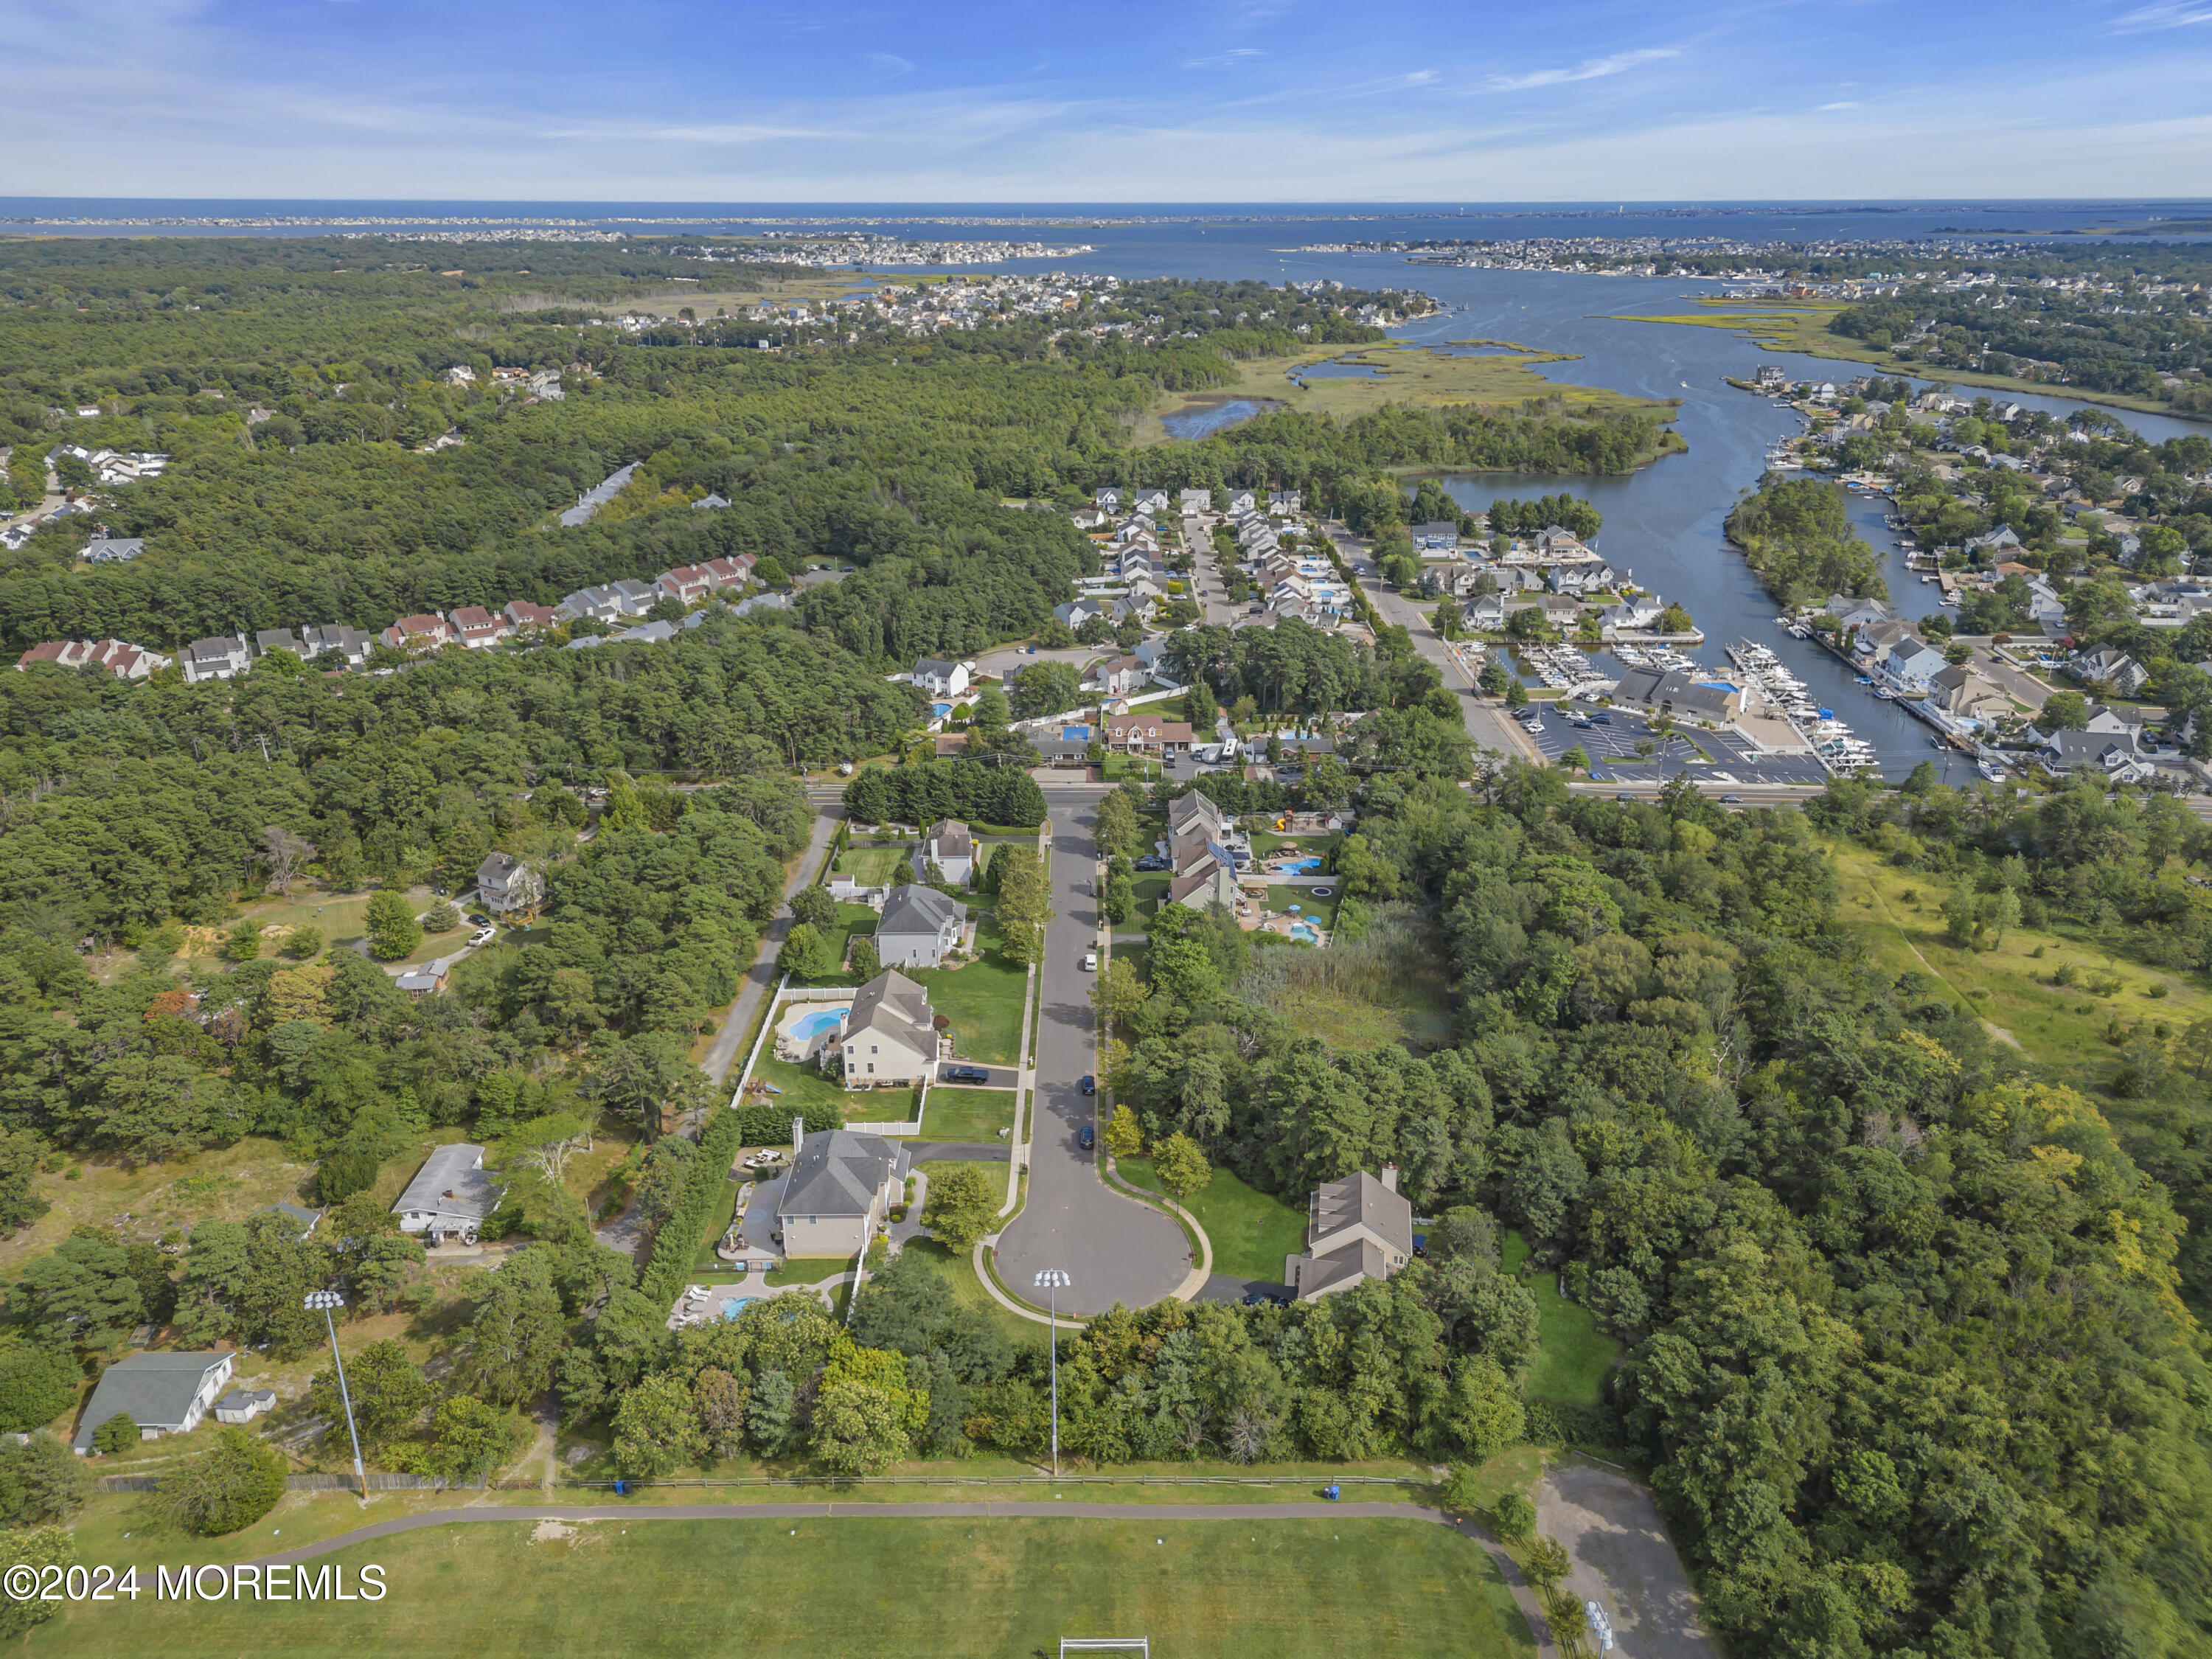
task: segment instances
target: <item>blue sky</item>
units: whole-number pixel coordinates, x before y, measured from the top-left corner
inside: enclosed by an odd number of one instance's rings
[[[1144,0],[1113,6],[957,0],[918,4],[470,0],[0,0],[0,194],[666,201],[1470,201],[2203,195],[2212,191],[2212,0],[1766,0],[1726,6],[1596,0],[1432,4],[1399,0]]]

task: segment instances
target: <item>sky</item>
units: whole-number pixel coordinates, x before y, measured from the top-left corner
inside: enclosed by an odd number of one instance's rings
[[[1073,203],[1692,200],[2197,197],[2212,189],[2212,0],[1753,0],[1730,6],[1619,0],[1365,0],[937,1],[932,3],[500,0],[0,0],[0,196],[525,201]]]

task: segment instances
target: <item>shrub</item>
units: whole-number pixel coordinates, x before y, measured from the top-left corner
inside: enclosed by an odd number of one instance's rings
[[[745,1132],[752,1114],[723,1109],[712,1112],[701,1135],[699,1156],[692,1161],[682,1200],[656,1236],[651,1261],[638,1287],[648,1301],[661,1306],[672,1304],[689,1276],[692,1263],[704,1239],[731,1164],[745,1141]],[[789,1113],[783,1113],[782,1130],[788,1133]]]
[[[13,1525],[66,1522],[81,1509],[90,1495],[94,1480],[87,1465],[55,1436],[42,1430],[20,1442],[0,1446],[0,1518]]]
[[[72,1404],[80,1373],[78,1368],[66,1355],[25,1344],[0,1353],[0,1432],[26,1432],[52,1420]]]
[[[1503,1495],[1490,1510],[1492,1528],[1506,1541],[1516,1544],[1526,1543],[1534,1534],[1537,1517],[1534,1507],[1528,1498],[1517,1492]]]
[[[101,1423],[95,1431],[92,1443],[95,1449],[103,1453],[119,1453],[142,1443],[143,1439],[139,1425],[128,1413],[118,1413]]]
[[[283,1494],[288,1462],[281,1453],[237,1427],[223,1427],[210,1449],[162,1480],[157,1494],[159,1506],[183,1529],[210,1537],[239,1531],[269,1512]]]

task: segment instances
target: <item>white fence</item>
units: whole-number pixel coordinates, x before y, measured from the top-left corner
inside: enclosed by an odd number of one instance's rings
[[[878,1122],[849,1121],[843,1126],[848,1132],[877,1135],[887,1138],[915,1137],[921,1133],[921,1122],[895,1121]]]

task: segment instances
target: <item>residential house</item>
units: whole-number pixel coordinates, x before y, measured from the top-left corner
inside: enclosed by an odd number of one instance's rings
[[[275,1390],[265,1389],[233,1389],[216,1400],[214,1406],[215,1415],[219,1422],[228,1425],[242,1425],[273,1409],[276,1401]]]
[[[1876,653],[1873,665],[1875,679],[1907,693],[1924,693],[1929,690],[1931,680],[1948,665],[1942,653],[1915,635],[1907,635]]]
[[[198,1426],[231,1376],[239,1358],[237,1352],[133,1352],[102,1372],[70,1443],[77,1455],[89,1455],[96,1430],[118,1415],[128,1416],[137,1427],[142,1440],[154,1440],[168,1434],[187,1433]]]
[[[1579,598],[1593,593],[1616,590],[1622,580],[1610,566],[1601,561],[1562,564],[1553,568],[1547,580],[1552,592]]]
[[[1887,605],[1877,600],[1839,594],[1832,597],[1826,606],[1826,612],[1840,628],[1847,629],[1873,626],[1896,620],[1896,614]]]
[[[454,636],[464,647],[470,649],[485,649],[493,647],[513,633],[513,625],[503,617],[495,615],[482,606],[465,606],[449,613]]]
[[[448,1143],[435,1146],[392,1208],[404,1233],[422,1234],[432,1247],[455,1237],[466,1243],[476,1243],[481,1223],[499,1208],[506,1188],[492,1180],[483,1169],[483,1146],[467,1143]]]
[[[1665,609],[1664,602],[1656,594],[1633,595],[1601,609],[1599,613],[1601,635],[1610,637],[1626,633],[1646,632],[1656,627]]]
[[[1754,385],[1758,390],[1764,392],[1778,392],[1784,389],[1789,383],[1786,371],[1782,365],[1770,363],[1759,365],[1755,370]]]
[[[82,556],[87,562],[128,562],[140,556],[145,550],[143,538],[121,538],[98,536],[87,543]]]
[[[928,969],[940,966],[945,956],[960,946],[969,915],[966,906],[935,889],[916,884],[894,889],[886,902],[873,936],[879,963]]]
[[[776,1222],[787,1257],[855,1257],[866,1251],[890,1207],[902,1200],[909,1165],[908,1149],[884,1137],[841,1129],[805,1135],[802,1119],[793,1118],[793,1162],[777,1202]]]
[[[1255,509],[1255,499],[1253,492],[1248,489],[1239,489],[1230,492],[1226,499],[1225,510],[1233,516],[1253,513]]]
[[[656,578],[654,585],[659,594],[688,606],[705,599],[715,589],[716,584],[711,574],[700,565],[684,565],[663,572]]]
[[[2059,730],[2045,738],[2037,754],[2046,770],[2060,777],[2084,771],[2125,779],[2141,764],[2138,746],[2131,738],[2109,733]]]
[[[522,600],[514,600],[505,605],[501,614],[517,633],[532,633],[550,631],[559,625],[559,618],[555,608]]]
[[[708,572],[717,591],[726,591],[741,587],[751,580],[757,557],[750,553],[742,553],[735,556],[718,557],[706,561],[699,567]]]
[[[912,859],[917,881],[926,879],[927,866],[934,863],[946,882],[960,886],[971,881],[975,864],[975,844],[968,823],[947,819],[928,827]]]
[[[1302,511],[1303,503],[1302,492],[1294,489],[1270,491],[1267,499],[1267,512],[1276,515],[1294,515]]]
[[[1106,615],[1106,607],[1095,600],[1079,599],[1056,605],[1053,611],[1055,619],[1072,630],[1079,630],[1092,617]]]
[[[1088,727],[1066,728],[1058,737],[1042,737],[1033,739],[1031,744],[1037,755],[1039,763],[1048,768],[1061,769],[1087,767],[1091,738]],[[1079,736],[1069,736],[1070,732],[1081,732]]]
[[[1206,840],[1226,842],[1233,829],[1230,818],[1211,797],[1194,788],[1170,800],[1167,814],[1171,840],[1194,832]]]
[[[849,1090],[915,1085],[933,1075],[939,1048],[934,1012],[921,986],[894,969],[887,969],[860,988],[847,1015],[841,1035],[844,1066],[844,1086]]]
[[[1463,617],[1467,626],[1474,631],[1494,632],[1502,630],[1505,625],[1508,601],[1504,592],[1473,595],[1465,601]],[[1609,618],[1625,607],[1609,607],[1603,615]]]
[[[1206,513],[1211,510],[1211,490],[1204,489],[1184,489],[1178,492],[1176,505],[1179,512],[1186,515]]]
[[[1164,489],[1148,488],[1139,490],[1133,497],[1132,507],[1133,512],[1148,514],[1164,514],[1168,509],[1170,502],[1167,492]]]
[[[951,700],[964,695],[971,684],[972,663],[921,659],[917,660],[909,676],[913,684],[939,700]]]
[[[2077,653],[2066,665],[2080,679],[2124,696],[2130,696],[2140,691],[2148,680],[2148,672],[2133,658],[2112,647]]]
[[[398,989],[416,1000],[441,991],[445,988],[453,963],[457,957],[441,957],[403,972],[396,977],[395,983]]]
[[[280,1200],[264,1206],[254,1213],[273,1215],[287,1224],[295,1239],[304,1241],[313,1236],[323,1216],[324,1211]]]
[[[1071,514],[1071,521],[1078,530],[1088,532],[1103,528],[1109,521],[1105,514],[1095,508],[1080,508]]]
[[[454,637],[453,629],[444,617],[434,614],[419,613],[402,617],[382,632],[381,638],[385,643],[397,649],[413,651],[435,650],[451,643]]]
[[[1121,511],[1122,493],[1117,486],[1103,486],[1094,491],[1094,506],[1104,514],[1115,514]]]
[[[1386,1164],[1379,1179],[1363,1171],[1318,1188],[1310,1198],[1304,1253],[1286,1258],[1285,1280],[1297,1297],[1310,1302],[1368,1280],[1387,1279],[1411,1261],[1413,1248],[1412,1206],[1397,1190],[1397,1167]]]
[[[1929,703],[1956,720],[1972,722],[1980,726],[1991,726],[2014,714],[2012,702],[2000,690],[1967,665],[1948,665],[1928,681]]]
[[[347,668],[359,668],[368,665],[377,641],[374,635],[340,623],[304,626],[301,631],[302,655],[309,662],[335,653]]]
[[[136,645],[112,639],[97,641],[45,641],[22,653],[16,665],[18,672],[44,663],[72,670],[97,665],[118,678],[128,681],[140,680],[171,665],[171,658]]]
[[[258,630],[253,636],[254,654],[258,657],[265,656],[272,650],[285,650],[305,659],[302,642],[288,627]]]
[[[536,871],[508,854],[494,851],[484,859],[477,872],[477,892],[483,907],[495,917],[534,913],[544,896],[544,882]]]
[[[716,492],[712,492],[690,504],[693,510],[717,510],[730,507],[732,504],[729,499]]]
[[[1439,520],[1410,526],[1409,531],[1414,548],[1420,552],[1455,553],[1459,546],[1459,529],[1455,521]]]
[[[247,672],[252,662],[248,645],[242,635],[210,637],[192,641],[184,653],[183,667],[185,681],[191,684],[231,679]]]
[[[1236,872],[1209,860],[1205,868],[1173,877],[1165,893],[1168,902],[1201,910],[1217,902],[1234,915],[1241,894]]]
[[[1082,683],[1083,689],[1105,697],[1121,697],[1129,696],[1146,684],[1151,678],[1151,672],[1133,653],[1093,665]]]
[[[1698,683],[1677,672],[1638,667],[1624,672],[1613,694],[1616,703],[1680,719],[1702,720],[1717,724],[1735,720],[1741,714],[1742,696],[1740,688],[1723,683]]]
[[[1188,752],[1194,740],[1192,729],[1188,722],[1170,721],[1140,714],[1111,716],[1103,722],[1104,742],[1110,751],[1158,758]]]

